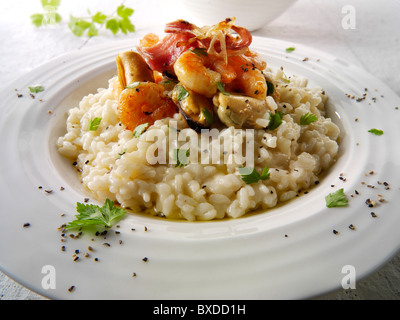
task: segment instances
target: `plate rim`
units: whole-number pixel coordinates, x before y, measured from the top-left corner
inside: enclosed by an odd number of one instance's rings
[[[78,55],[85,54],[85,50],[78,50],[80,51],[65,54],[61,56],[57,57],[33,70],[29,72],[26,76],[28,78],[34,76],[38,69],[55,64],[63,60],[75,56],[73,55]],[[84,49],[88,52],[92,52],[95,50],[101,51],[102,47],[106,48],[110,46],[110,43],[103,43],[105,44],[94,45]],[[255,41],[263,41],[262,39],[269,39],[273,42],[288,43],[287,41],[280,40],[261,37],[253,37],[256,39],[261,39]],[[309,48],[309,47],[302,45],[296,43],[296,48],[300,48],[298,52],[302,52],[302,48]],[[15,87],[14,83],[17,84],[21,82],[20,78],[13,82],[8,88]],[[334,57],[321,52],[321,56],[329,56],[334,61],[338,59]],[[118,43],[124,44],[128,42],[127,40],[119,40]],[[29,288],[29,284],[24,285],[22,281],[15,280],[18,282]],[[319,52],[319,50],[314,49],[310,48],[314,52]],[[378,268],[376,264],[374,270],[370,271],[369,274]],[[399,251],[400,247],[399,244],[395,251]],[[381,265],[385,262],[382,262],[377,265]],[[391,258],[389,256],[386,261]],[[39,292],[36,289],[35,292]],[[10,89],[4,89],[7,90],[12,90]],[[114,45],[116,43],[111,43]],[[383,82],[380,84],[379,85],[383,84]],[[131,41],[133,40],[128,40]]]

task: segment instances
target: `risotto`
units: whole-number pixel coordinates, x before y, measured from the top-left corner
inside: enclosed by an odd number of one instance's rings
[[[320,174],[332,166],[338,154],[340,129],[327,117],[325,107],[327,98],[322,88],[308,88],[306,79],[294,76],[287,78],[282,69],[274,70],[264,68],[263,75],[274,83],[274,89],[279,98],[275,100],[269,95],[265,98],[269,105],[269,111],[255,118],[252,126],[238,126],[226,124],[218,112],[226,93],[218,98],[214,94],[213,124],[209,131],[194,129],[180,111],[131,130],[122,123],[118,87],[119,80],[117,76],[109,80],[109,86],[84,97],[79,105],[69,110],[66,125],[66,134],[57,140],[57,146],[60,153],[71,160],[79,171],[82,184],[100,201],[110,199],[133,212],[147,213],[172,219],[197,220],[207,220],[227,218],[237,218],[255,210],[272,208],[295,197],[319,182]],[[243,168],[249,169],[250,182],[243,174]],[[270,127],[276,119],[271,114],[280,116],[275,126]],[[205,142],[203,138],[208,132],[208,136]]]

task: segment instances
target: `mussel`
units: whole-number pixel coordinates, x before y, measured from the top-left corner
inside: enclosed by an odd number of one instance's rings
[[[259,128],[263,127],[260,123],[259,119],[269,119],[269,113],[274,111],[274,106],[272,106],[273,98],[271,102],[269,98],[262,100],[234,93],[227,95],[219,93],[213,97],[213,101],[215,109],[220,121],[229,127],[232,126],[236,128]]]
[[[172,94],[172,99],[174,103],[178,106],[180,112],[186,121],[189,127],[196,131],[196,132],[200,133],[202,129],[209,129],[214,121],[214,114],[212,102],[210,99],[191,90],[187,88],[180,83],[178,83],[174,88]]]
[[[116,58],[117,65],[118,69],[118,78],[122,89],[126,87],[135,82],[144,82],[148,81],[150,82],[154,82],[154,76],[153,72],[140,54],[136,52],[131,51],[127,51],[118,54]]]

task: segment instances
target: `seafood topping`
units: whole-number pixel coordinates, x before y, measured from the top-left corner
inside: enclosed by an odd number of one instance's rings
[[[153,82],[142,82],[137,84],[134,88],[127,88],[122,91],[119,97],[119,109],[121,121],[129,130],[134,130],[139,125],[146,123],[152,124],[157,120],[171,117],[178,112],[178,108],[169,97],[164,94],[164,86]]]
[[[177,104],[181,113],[185,119],[188,125],[197,132],[201,132],[202,129],[206,129],[210,127],[213,122],[213,106],[211,102],[208,98],[193,91],[185,87],[181,84],[177,84],[174,89],[172,96],[173,101]]]
[[[120,87],[119,93],[119,106],[121,121],[127,128],[132,130],[138,125],[145,123],[153,124],[157,120],[170,116],[179,111],[190,127],[199,132],[204,128],[209,128],[213,122],[212,120],[215,114],[223,125],[239,127],[259,127],[256,123],[257,117],[268,117],[268,113],[275,113],[275,108],[271,106],[271,102],[279,100],[279,93],[270,89],[275,87],[274,81],[266,77],[263,72],[266,67],[265,61],[256,53],[249,49],[253,37],[248,30],[234,25],[235,19],[226,19],[215,25],[200,27],[184,20],[177,20],[167,24],[165,28],[166,35],[161,39],[155,34],[148,34],[141,40],[136,52],[121,52],[117,57],[118,75]]]
[[[118,76],[120,84],[124,88],[134,82],[143,81],[149,81],[154,82],[154,74],[140,54],[136,52],[130,51],[119,53],[117,56],[116,60],[118,68]]]

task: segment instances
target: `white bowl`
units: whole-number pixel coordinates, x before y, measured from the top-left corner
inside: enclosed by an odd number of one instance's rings
[[[186,10],[189,17],[183,19],[186,19],[200,26],[207,25],[213,25],[227,18],[236,17],[236,25],[244,27],[251,31],[258,29],[274,20],[296,2],[296,0],[181,0],[181,6]]]

